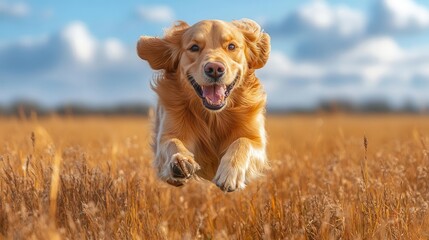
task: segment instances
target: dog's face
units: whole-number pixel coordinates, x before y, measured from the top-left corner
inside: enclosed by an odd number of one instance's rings
[[[220,110],[226,105],[226,101],[229,95],[233,90],[235,84],[239,81],[247,66],[247,63],[244,52],[245,44],[244,36],[237,29],[234,25],[218,21],[203,21],[191,27],[183,36],[182,47],[184,50],[179,65],[181,71],[193,86],[196,93],[202,100],[205,107],[211,110]]]
[[[138,53],[141,58],[148,61],[152,68],[157,70],[162,69],[168,72],[175,72],[181,75],[177,81],[186,81],[187,89],[193,91],[192,96],[200,98],[205,108],[214,111],[221,111],[227,104],[228,98],[233,92],[235,87],[240,85],[248,69],[257,69],[265,65],[270,51],[269,36],[261,31],[260,26],[253,21],[245,19],[231,22],[232,23],[215,20],[202,21],[192,26],[182,22],[169,30],[162,39],[150,37],[141,37],[137,46]]]

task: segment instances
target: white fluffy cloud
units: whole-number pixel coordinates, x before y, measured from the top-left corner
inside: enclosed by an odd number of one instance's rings
[[[294,60],[287,57],[283,52],[274,51],[267,64],[258,74],[266,87],[270,105],[276,107],[282,106],[291,108],[299,106],[304,107],[316,106],[321,99],[345,99],[359,104],[366,99],[385,99],[394,106],[399,106],[408,100],[418,105],[426,106],[429,102],[429,70],[429,49],[416,49],[412,51],[406,51],[397,45],[392,38],[384,37],[375,37],[364,41],[329,61],[323,60]]]
[[[79,61],[84,63],[88,63],[93,60],[94,56],[96,52],[96,44],[97,46],[96,40],[92,37],[84,24],[80,22],[76,22],[69,25],[64,29],[61,32],[60,36],[64,42],[70,49],[70,51],[75,59]]]
[[[106,57],[110,60],[115,61],[119,61],[123,59],[127,55],[126,50],[122,43],[119,40],[115,39],[112,38],[105,41],[104,46],[104,52]]]
[[[326,1],[321,0],[312,2],[297,9],[286,17],[280,24],[269,24],[265,27],[275,41],[278,36],[283,39],[282,44],[292,45],[292,51],[287,56],[284,52],[276,50],[275,46],[267,66],[258,73],[267,88],[269,101],[272,106],[284,106],[289,107],[317,105],[321,99],[346,99],[356,103],[370,99],[381,99],[388,100],[390,104],[398,106],[406,102],[411,101],[416,104],[429,106],[429,45],[413,48],[401,46],[396,39],[398,33],[415,33],[424,29],[429,29],[429,10],[411,0],[378,0],[368,15],[346,7],[330,5]]]
[[[112,38],[102,41],[96,39],[82,22],[72,22],[55,34],[41,38],[28,38],[1,46],[0,49],[0,73],[10,72],[14,73],[19,72],[21,75],[30,74],[36,69],[46,71],[54,70],[58,67],[65,66],[84,66],[99,67],[110,63],[115,60],[119,60],[125,57],[128,51],[124,45],[117,39]],[[125,61],[129,59],[122,59]]]
[[[371,23],[370,28],[377,33],[407,33],[415,31],[420,31],[429,29],[429,10],[412,0],[378,0],[378,1],[374,9]]]
[[[338,7],[329,6],[325,1],[316,1],[304,6],[285,20],[286,25],[296,25],[300,27],[295,31],[312,32],[319,33],[320,31],[325,32],[327,31],[340,37],[346,37],[353,36],[362,32],[365,26],[365,18],[361,13],[345,6],[336,6]]]
[[[105,104],[123,102],[146,102],[154,100],[149,85],[152,73],[148,66],[138,58],[135,52],[135,47],[129,48],[124,45],[117,39],[112,38],[105,40],[96,39],[83,22],[74,22],[66,26],[56,34],[38,39],[28,39],[6,45],[0,46],[0,78],[3,86],[0,90],[0,99],[33,98],[45,104],[56,104],[64,102],[89,102],[93,104]]]
[[[7,18],[22,18],[28,16],[30,13],[30,7],[26,4],[21,2],[15,3],[0,1],[0,18],[4,17]]]
[[[336,6],[330,5],[324,0],[314,0],[308,4],[304,5],[287,16],[280,24],[268,26],[272,33],[279,35],[284,35],[287,37],[291,34],[308,34],[312,36],[329,34],[333,37],[340,38],[356,37],[362,34],[378,34],[407,33],[429,29],[429,9],[419,4],[413,0],[375,0],[369,14],[344,6]]]
[[[374,62],[391,62],[398,61],[403,56],[404,52],[392,38],[384,36],[385,37],[377,37],[366,39],[361,42],[355,46],[343,53],[338,57],[338,61],[349,61],[355,63],[366,63],[370,64]]]
[[[174,17],[174,13],[172,9],[170,7],[161,5],[159,6],[139,6],[136,11],[139,18],[145,21],[161,23],[169,22],[173,21]]]
[[[360,12],[344,6],[334,6],[330,5],[324,1],[312,1],[311,3],[304,5],[285,17],[283,21],[278,24],[269,24],[263,27],[275,38],[283,38],[287,40],[295,40],[296,42],[294,57],[307,59],[324,57],[347,48],[351,46],[360,40],[366,31],[367,20],[365,15]]]

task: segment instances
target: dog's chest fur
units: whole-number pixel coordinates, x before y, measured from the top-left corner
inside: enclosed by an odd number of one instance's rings
[[[202,177],[208,179],[212,179],[216,172],[221,159],[232,142],[242,137],[261,142],[266,140],[261,139],[261,131],[265,131],[263,124],[259,119],[263,119],[265,103],[265,94],[256,77],[252,74],[247,76],[246,83],[235,89],[231,97],[230,102],[225,109],[220,112],[210,112],[203,107],[199,98],[183,94],[187,91],[177,92],[177,95],[165,94],[184,87],[179,81],[171,79],[159,79],[154,90],[158,93],[159,106],[155,130],[155,136],[162,135],[167,138],[173,137],[180,139],[188,150],[194,154],[195,160],[201,166],[201,170],[197,174]],[[253,99],[259,99],[259,101],[250,101]]]

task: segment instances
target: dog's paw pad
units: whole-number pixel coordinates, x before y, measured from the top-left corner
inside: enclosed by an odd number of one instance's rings
[[[184,178],[188,179],[192,176],[195,171],[195,169],[189,161],[179,159],[175,162],[173,162],[171,166],[172,170],[172,176],[175,178]]]
[[[175,179],[188,179],[192,177],[194,173],[200,169],[200,166],[195,162],[191,156],[185,156],[179,153],[172,155],[172,159],[170,167],[171,169],[171,176]]]

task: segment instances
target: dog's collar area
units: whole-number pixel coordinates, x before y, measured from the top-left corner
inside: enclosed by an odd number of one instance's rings
[[[239,78],[239,74],[238,73],[236,77],[232,83],[226,86],[224,96],[224,100],[221,104],[215,105],[211,104],[204,95],[203,90],[203,89],[196,81],[192,75],[188,74],[187,77],[197,94],[202,100],[205,107],[210,110],[219,110],[223,108],[226,104],[226,99],[230,94],[235,85]]]

